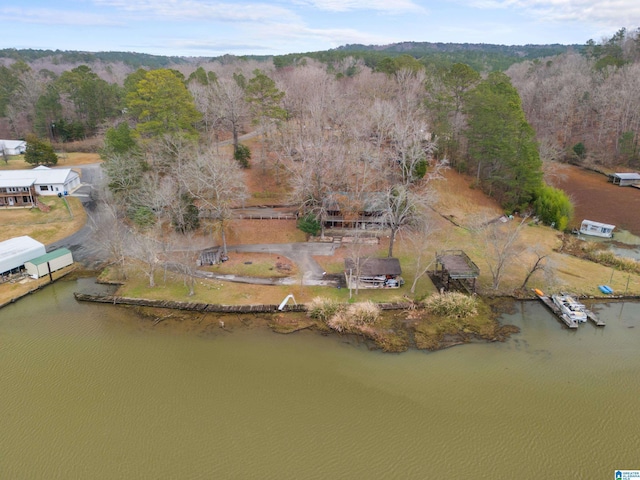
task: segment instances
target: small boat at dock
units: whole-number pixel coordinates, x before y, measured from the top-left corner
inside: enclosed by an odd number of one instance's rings
[[[577,329],[580,323],[590,320],[597,326],[605,326],[605,322],[599,319],[596,314],[577,301],[570,295],[566,293],[555,294],[550,297],[546,295],[539,289],[533,289],[536,295],[551,311],[571,329]]]
[[[565,293],[552,295],[552,301],[560,310],[562,314],[567,316],[569,319],[578,323],[583,323],[587,321],[587,315],[585,311],[586,307],[582,304],[578,302],[571,296]]]

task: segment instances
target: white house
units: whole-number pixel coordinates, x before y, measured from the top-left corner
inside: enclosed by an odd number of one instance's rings
[[[0,242],[0,275],[7,273],[22,267],[24,263],[32,259],[46,254],[46,249],[44,245],[28,236],[22,236],[20,237],[15,237],[6,241]]]
[[[26,150],[26,141],[16,140],[0,140],[0,156],[3,152],[9,155],[17,155],[24,154]]]
[[[17,182],[13,187],[18,187],[18,182],[22,187],[27,180],[33,180],[33,185],[36,193],[42,195],[50,195],[69,194],[81,185],[79,174],[68,168],[51,168],[44,166],[39,166],[29,170],[14,170],[0,171],[0,183],[5,189],[12,188],[11,182]]]

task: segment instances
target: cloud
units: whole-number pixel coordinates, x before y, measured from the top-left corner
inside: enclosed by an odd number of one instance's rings
[[[583,22],[595,24],[605,27],[616,28],[624,26],[632,26],[640,24],[640,3],[636,0],[470,0],[465,3],[478,8],[489,9],[517,9],[542,21],[557,22]]]
[[[426,9],[410,0],[301,0],[296,3],[301,5],[310,6],[317,9],[334,12],[343,12],[357,10],[364,10],[383,11],[387,13],[425,13]]]
[[[121,26],[123,23],[115,19],[108,18],[103,15],[73,11],[63,11],[50,9],[38,8],[4,7],[0,9],[0,16],[5,24],[12,22],[37,24],[56,25],[93,26]]]
[[[282,25],[275,24],[271,25],[256,26],[254,33],[264,38],[268,38],[276,42],[280,42],[290,44],[294,42],[299,44],[307,41],[316,44],[328,44],[333,46],[337,46],[356,43],[361,44],[383,44],[390,43],[397,40],[392,39],[375,34],[366,33],[353,29],[344,29],[340,28],[330,29],[322,29],[312,28],[302,25]]]
[[[170,43],[169,47],[182,51],[197,51],[220,52],[224,53],[237,51],[242,53],[247,52],[271,51],[273,48],[262,43],[260,44],[256,43],[252,44],[248,43],[236,43],[200,40],[175,40]],[[158,48],[167,48],[167,44],[163,44]]]
[[[290,10],[265,3],[230,3],[202,0],[94,0],[94,4],[103,7],[108,7],[133,14],[153,15],[157,18],[169,20],[191,20],[233,22],[251,22],[283,20],[296,21],[300,18]]]

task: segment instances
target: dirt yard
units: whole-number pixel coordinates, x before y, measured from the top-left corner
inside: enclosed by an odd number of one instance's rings
[[[615,225],[619,229],[627,230],[634,235],[640,236],[640,189],[629,187],[619,187],[610,183],[605,175],[594,172],[584,170],[574,166],[564,166],[559,175],[553,182],[555,186],[565,191],[571,198],[575,207],[574,220],[570,226],[578,228],[582,220],[586,219]]]

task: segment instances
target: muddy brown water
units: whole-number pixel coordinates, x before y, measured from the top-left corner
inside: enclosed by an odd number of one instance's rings
[[[71,292],[96,290],[87,280],[57,283],[0,311],[0,479],[121,479],[384,479],[493,478],[498,479],[613,478],[615,469],[640,468],[638,433],[640,429],[640,305],[632,303],[601,304],[593,307],[608,323],[605,329],[583,324],[576,332],[564,328],[539,302],[517,303],[502,320],[522,330],[505,342],[466,345],[434,353],[411,351],[398,355],[369,351],[340,337],[306,332],[280,336],[264,328],[243,328],[236,322],[227,328],[208,330],[169,328],[162,322],[151,328],[129,308],[75,302]]]

